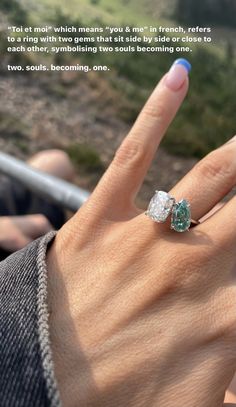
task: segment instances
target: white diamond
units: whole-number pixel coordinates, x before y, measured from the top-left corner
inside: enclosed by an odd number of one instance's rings
[[[172,197],[167,193],[163,191],[157,191],[151,200],[146,214],[153,220],[157,222],[162,223],[166,221],[172,210],[173,206],[175,202],[174,198]]]

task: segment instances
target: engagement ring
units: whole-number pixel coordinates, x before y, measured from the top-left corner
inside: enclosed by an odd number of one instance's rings
[[[191,226],[196,226],[200,222],[191,219],[191,212],[190,203],[186,199],[176,202],[175,198],[169,194],[163,191],[156,191],[155,194],[151,200],[147,210],[145,214],[154,221],[158,223],[164,223],[171,214],[171,228],[177,232],[183,232],[188,231]]]

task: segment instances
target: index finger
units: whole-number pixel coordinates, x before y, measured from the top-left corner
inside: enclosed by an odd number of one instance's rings
[[[173,65],[170,70],[162,79],[159,83],[142,110],[129,134],[124,140],[117,152],[110,166],[100,182],[97,192],[105,194],[106,204],[106,208],[110,205],[116,209],[116,213],[125,211],[133,201],[140,187],[152,161],[158,147],[163,137],[171,122],[175,116],[185,97],[188,89],[188,76],[191,66],[185,59],[179,59]]]

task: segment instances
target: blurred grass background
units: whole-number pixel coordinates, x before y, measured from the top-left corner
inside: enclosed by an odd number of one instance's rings
[[[79,55],[79,60],[85,63],[108,65],[112,68],[111,72],[99,74],[107,83],[109,88],[115,90],[117,97],[116,111],[117,117],[130,124],[134,121],[141,107],[155,85],[162,75],[169,67],[175,58],[184,57],[189,59],[193,67],[191,75],[191,89],[186,101],[176,119],[170,128],[163,144],[165,149],[170,153],[186,157],[201,157],[224,142],[235,133],[236,91],[235,33],[236,19],[235,20],[236,5],[234,0],[207,0],[203,2],[191,0],[40,0],[36,2],[30,0],[1,0],[0,9],[3,17],[17,25],[42,25],[49,23],[56,25],[92,25],[96,26],[109,24],[116,26],[134,25],[132,26],[152,25],[156,26],[160,25],[171,26],[182,24],[187,26],[196,25],[213,27],[213,43],[209,45],[194,46],[193,52],[187,55],[151,54],[83,54]],[[17,54],[11,57],[14,62],[29,63],[36,63],[38,58],[34,55]],[[78,63],[78,55],[60,54],[54,62],[61,64]],[[64,85],[59,84],[53,89],[58,92],[58,97],[66,97],[66,91]],[[4,30],[2,30],[2,52],[4,52]],[[91,150],[88,155],[90,161],[91,157]],[[72,149],[74,155],[76,150]]]

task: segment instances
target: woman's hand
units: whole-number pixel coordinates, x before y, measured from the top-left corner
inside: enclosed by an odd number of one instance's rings
[[[40,214],[35,215],[15,216],[4,216],[0,217],[0,246],[1,248],[10,252],[13,252],[21,249],[28,244],[39,237],[47,233],[53,229],[50,223],[45,216]]]
[[[64,407],[152,407],[222,407],[225,392],[236,369],[236,290],[234,269],[235,265],[236,223],[235,198],[204,222],[186,233],[177,233],[171,230],[168,222],[161,224],[154,223],[135,207],[134,200],[161,140],[184,98],[188,88],[187,69],[178,63],[159,83],[90,199],[59,232],[48,254],[50,323],[51,337],[56,374]],[[193,219],[200,219],[216,205],[236,183],[236,140],[207,155],[170,193],[178,200],[185,197],[191,203]],[[157,175],[157,182],[152,189],[159,188]]]

